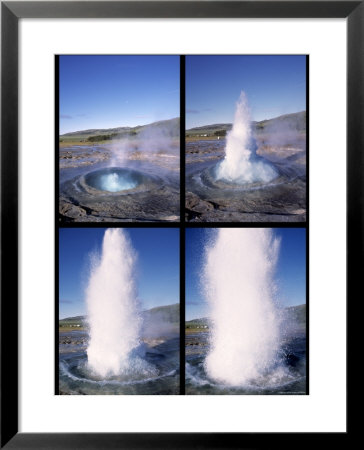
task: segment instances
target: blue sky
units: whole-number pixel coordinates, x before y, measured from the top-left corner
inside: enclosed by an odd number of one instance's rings
[[[71,55],[59,57],[60,74],[59,78],[60,88],[60,134],[92,128],[96,129],[142,125],[156,121],[179,117],[179,103],[180,73],[179,56],[173,56],[135,55],[131,56],[115,55]]]
[[[306,57],[302,55],[287,55],[283,56],[275,55],[243,55],[197,56],[186,56],[186,128],[217,123],[232,123],[234,115],[235,105],[242,90],[246,93],[251,111],[252,119],[258,121],[275,117],[284,114],[302,111],[306,109]]]
[[[306,303],[306,231],[302,228],[278,228],[273,231],[281,240],[279,256],[275,279],[278,286],[278,298],[283,306],[291,306]],[[216,229],[191,228],[186,230],[186,320],[203,317],[207,316],[207,307],[201,292],[200,283],[200,275],[203,264],[205,246],[211,233],[215,233]]]
[[[143,228],[125,229],[138,256],[137,273],[137,280],[138,294],[144,310],[156,306],[179,303],[179,230],[174,228],[164,229],[153,228],[147,229]],[[60,318],[86,314],[84,292],[88,281],[90,258],[91,253],[100,250],[105,229],[97,228],[60,228],[59,233],[59,313]]]

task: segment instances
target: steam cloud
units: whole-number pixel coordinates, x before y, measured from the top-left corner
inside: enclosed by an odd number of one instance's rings
[[[116,138],[111,144],[112,154],[110,162],[110,166],[123,166],[128,159],[145,159],[149,162],[161,163],[162,160],[166,160],[166,165],[169,166],[179,168],[179,139],[180,135],[179,124],[179,120],[167,120],[169,121],[158,122],[142,128],[136,136],[129,136]]]

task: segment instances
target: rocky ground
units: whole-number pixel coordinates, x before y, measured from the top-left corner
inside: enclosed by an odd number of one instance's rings
[[[304,222],[306,218],[306,159],[305,138],[301,136],[300,139],[295,139],[293,144],[285,144],[269,145],[261,138],[257,141],[258,145],[257,154],[272,163],[281,175],[274,184],[257,189],[233,189],[228,186],[216,186],[211,179],[203,180],[207,171],[223,159],[224,155],[225,140],[197,141],[186,142],[186,190],[185,217],[188,222],[254,222]]]
[[[127,151],[119,152],[112,145],[78,146],[60,148],[60,185],[59,208],[59,222],[95,222],[168,221],[172,222],[180,220],[179,169],[179,147],[175,142],[171,148],[147,152],[143,151],[135,144],[129,147]],[[151,183],[126,193],[121,194],[95,190],[85,185],[82,180],[84,175],[95,170],[108,166],[129,167],[147,173],[152,172],[150,179]]]
[[[59,337],[59,395],[119,395],[124,394],[151,395],[178,395],[180,390],[179,381],[179,340],[178,336],[143,338],[145,353],[143,358],[150,366],[155,368],[155,372],[145,374],[136,370],[135,375],[132,373],[128,375],[122,374],[111,379],[106,378],[102,383],[94,383],[93,375],[87,368],[87,353],[88,333],[84,331],[63,331],[60,328]]]
[[[185,389],[186,395],[237,395],[241,394],[248,395],[303,395],[307,393],[306,376],[306,335],[305,330],[299,329],[294,331],[283,340],[280,352],[282,359],[282,373],[268,375],[264,381],[264,377],[258,379],[248,387],[242,386],[229,386],[212,380],[208,378],[205,369],[204,362],[209,349],[209,332],[204,332],[186,333],[185,345],[186,363],[186,385]]]
[[[195,332],[193,332],[186,330],[185,343],[185,350],[186,356],[203,354],[207,351],[208,345],[208,338],[209,334],[208,332],[195,330]]]
[[[87,344],[87,337],[82,335],[78,336],[73,336],[69,334],[66,334],[60,333],[59,340],[59,344],[64,345],[83,345]]]

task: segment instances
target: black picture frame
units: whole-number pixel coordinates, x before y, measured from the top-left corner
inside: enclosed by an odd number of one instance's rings
[[[364,1],[255,1],[166,1],[62,2],[1,2],[1,258],[1,448],[14,449],[58,449],[75,448],[79,449],[118,448],[136,449],[148,447],[152,449],[215,448],[257,448],[270,445],[278,439],[281,446],[295,444],[290,433],[62,433],[18,433],[18,325],[13,319],[18,317],[18,129],[18,20],[24,18],[236,18],[347,18],[347,24],[347,209],[347,304],[351,293],[357,295],[356,291],[363,269],[363,184],[360,177],[363,172],[364,121]],[[299,445],[305,445],[313,436],[316,445],[327,444],[327,433],[303,433],[299,439]],[[335,443],[346,445],[349,434],[336,432]],[[349,342],[347,347],[349,352],[351,347]]]

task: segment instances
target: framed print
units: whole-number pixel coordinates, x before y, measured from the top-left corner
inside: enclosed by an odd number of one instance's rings
[[[1,3],[1,107],[1,446],[5,448],[165,448],[255,448],[273,442],[284,445],[294,432],[306,444],[314,436],[315,441],[326,441],[328,433],[347,445],[347,300],[353,293],[362,271],[362,188],[363,106],[363,2],[332,1],[244,2],[196,1],[36,2],[8,2]],[[286,208],[299,220],[244,224],[240,217],[232,222],[217,217],[218,206],[212,198],[205,200],[214,215],[193,206],[186,210],[188,169],[185,154],[188,130],[201,126],[199,122],[187,124],[187,108],[195,118],[213,107],[197,101],[201,97],[215,100],[223,93],[231,115],[246,119],[245,97],[237,95],[227,102],[225,87],[234,83],[224,72],[228,59],[209,60],[209,72],[194,71],[199,83],[191,94],[188,90],[188,62],[199,55],[278,55],[302,55],[309,64],[309,117],[307,121],[309,156],[303,166],[309,168],[306,184],[298,183],[295,173],[292,194],[295,200],[278,211],[281,220]],[[78,94],[95,81],[87,76],[102,73],[108,63],[101,58],[87,61],[82,80],[72,84],[67,111],[61,107],[56,72],[59,55],[180,55],[180,92],[169,93],[180,107],[180,189],[169,190],[161,204],[163,216],[141,216],[154,224],[135,223],[135,214],[125,218],[132,223],[112,224],[103,205],[82,204],[78,188],[85,188],[112,199],[121,192],[133,190],[147,181],[130,170],[125,183],[125,171],[96,166],[76,180],[77,171],[88,157],[85,145],[106,161],[108,153],[103,130],[118,127],[119,123],[96,126],[83,121]],[[275,334],[274,313],[259,293],[272,289],[270,270],[277,256],[278,240],[282,251],[295,255],[295,265],[284,264],[295,277],[294,288],[303,292],[305,267],[310,279],[307,344],[309,351],[309,389],[293,350],[288,352],[297,377],[295,395],[217,395],[198,372],[200,384],[188,384],[183,341],[190,339],[187,362],[195,361],[205,368],[208,376],[222,379],[228,384],[241,383],[242,371],[227,370],[220,360],[230,358],[234,367],[242,365],[241,351],[256,355],[260,371],[271,352],[263,346],[265,337],[271,343]],[[144,347],[148,359],[145,374],[165,369],[169,382],[141,388],[135,395],[114,395],[115,383],[105,383],[105,376],[120,376],[109,337],[127,329],[133,348],[138,319],[137,308],[144,311],[173,303],[179,319],[171,322],[182,343],[178,350],[155,353],[158,345],[149,334]],[[215,327],[226,330],[213,336],[213,346],[204,363],[193,358],[193,350],[203,348],[202,335],[208,324],[187,321],[204,315],[202,309],[195,314],[188,308],[200,308],[189,301],[190,268],[198,272],[204,263],[207,286],[218,292],[219,304],[207,301]],[[121,291],[134,271],[134,248],[156,287],[138,299],[131,288],[125,320],[121,322],[119,298],[101,308],[105,316],[100,320],[100,290]],[[258,317],[259,331],[246,320],[234,320],[235,303],[226,284],[232,280],[238,290],[249,289],[258,300],[246,306],[250,316]],[[78,296],[69,297],[69,286],[84,284],[89,292],[88,311],[94,320],[87,324],[97,340],[86,344],[82,321],[58,321],[85,314]],[[274,95],[268,90],[270,67],[264,65],[247,75],[256,87],[246,97],[255,108],[257,98]],[[122,78],[135,62],[118,60],[118,79],[131,89],[136,79],[151,80],[145,67]],[[87,98],[92,110],[107,118],[107,110],[95,93],[106,85],[119,96],[118,88],[108,74]],[[100,132],[72,141],[72,149],[59,152],[60,135],[93,128]],[[284,66],[283,82],[300,92],[302,66]],[[70,185],[60,185],[59,156],[65,165],[77,161]],[[177,91],[164,76],[169,69],[158,59],[156,88]],[[86,351],[99,378],[87,384],[81,378]],[[215,228],[217,237],[203,250],[196,236]],[[213,80],[215,71],[223,73],[224,89],[217,93]],[[259,341],[261,346],[235,346],[234,338]],[[66,125],[60,134],[58,109],[65,122],[78,118],[75,128]],[[277,166],[263,164],[270,184]],[[162,300],[162,287],[170,286],[176,294]],[[213,138],[214,146],[226,141],[219,128]],[[232,165],[224,164],[224,179],[236,169]],[[72,61],[67,76],[82,72]],[[129,372],[126,377],[122,390],[131,391]],[[91,277],[83,277],[83,266],[92,266]],[[291,338],[301,348],[303,335]],[[221,121],[213,115],[204,124]],[[58,361],[67,369],[60,376]],[[140,130],[127,130],[132,139]],[[302,152],[288,161],[301,161]],[[112,214],[121,214],[111,201]],[[272,321],[260,321],[261,312]],[[145,104],[151,99],[142,91]],[[262,119],[280,116],[274,112]],[[92,218],[85,226],[82,217]],[[106,392],[96,392],[107,384]],[[223,342],[229,336],[228,350]],[[120,266],[125,277],[120,281]],[[93,250],[100,250],[93,260]]]

